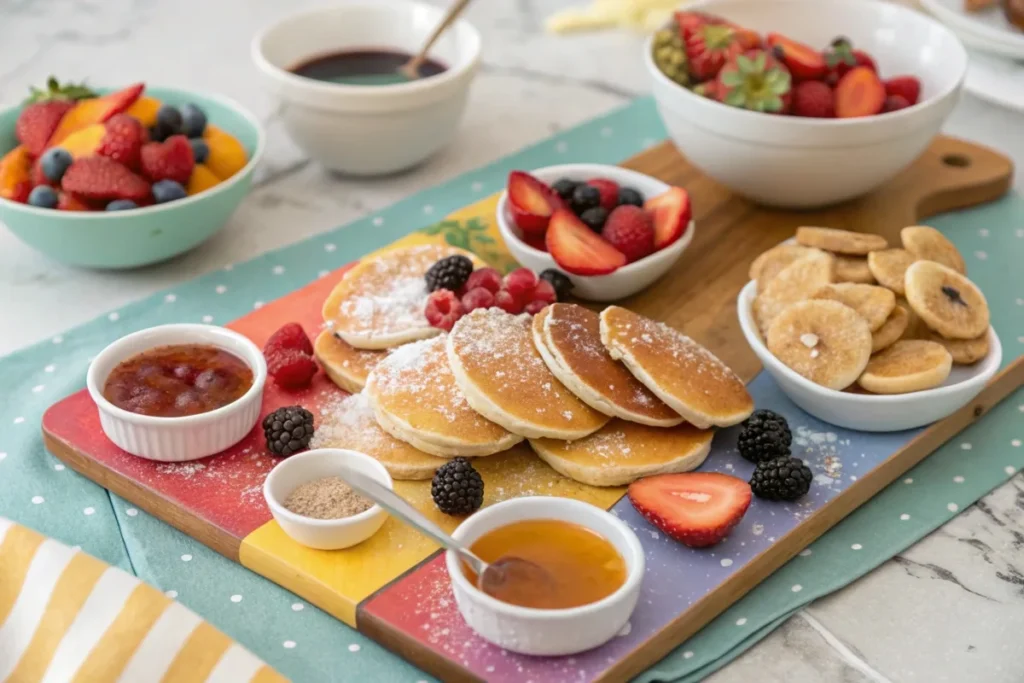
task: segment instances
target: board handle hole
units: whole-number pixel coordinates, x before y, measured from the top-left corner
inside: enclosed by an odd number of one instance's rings
[[[959,168],[965,168],[971,166],[971,159],[968,157],[961,154],[948,154],[941,157],[942,163],[948,166]]]

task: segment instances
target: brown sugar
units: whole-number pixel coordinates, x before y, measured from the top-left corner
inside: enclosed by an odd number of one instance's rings
[[[358,494],[339,477],[333,476],[316,479],[302,484],[292,491],[285,500],[284,507],[295,514],[317,519],[340,519],[356,515],[369,509],[374,504]]]

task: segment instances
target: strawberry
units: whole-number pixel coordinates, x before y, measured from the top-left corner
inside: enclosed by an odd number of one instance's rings
[[[544,232],[538,233],[527,233],[523,235],[522,240],[528,246],[543,252],[547,251]]]
[[[712,80],[701,83],[693,87],[692,91],[696,94],[709,99],[720,101],[721,97],[721,90],[718,81]]]
[[[823,55],[829,70],[824,79],[833,88],[843,76],[854,68],[861,66],[866,67],[877,73],[877,67],[872,57],[862,50],[854,49],[851,42],[846,37],[836,37]]]
[[[828,69],[825,59],[818,51],[807,45],[786,37],[778,33],[769,33],[766,38],[767,42],[772,48],[774,56],[783,62],[795,80],[816,80],[824,77]]]
[[[744,53],[734,55],[720,70],[717,77],[719,101],[732,106],[758,112],[777,113],[787,113],[791,102],[792,86],[792,78],[787,68],[773,56],[764,50],[751,50]]]
[[[75,103],[67,100],[53,100],[30,104],[22,110],[15,124],[15,136],[32,156],[37,156],[45,150],[49,139],[66,113],[75,106]]]
[[[560,209],[552,215],[546,237],[546,243],[549,252],[560,267],[566,272],[579,275],[600,275],[613,272],[627,263],[626,256],[588,228],[577,216],[567,209]]]
[[[286,350],[296,350],[308,355],[312,356],[314,352],[312,343],[299,323],[292,322],[286,324],[273,333],[264,346],[263,350],[264,356],[268,357],[277,351]]]
[[[451,290],[439,289],[429,295],[425,308],[425,317],[431,326],[447,331],[451,331],[452,327],[465,312],[459,299]]]
[[[630,205],[624,205],[616,208],[611,212],[601,232],[601,236],[610,244],[625,255],[629,262],[637,261],[654,252],[654,229],[651,219],[642,208]]]
[[[644,211],[650,216],[654,229],[654,249],[659,250],[665,248],[680,238],[685,232],[688,227],[692,217],[692,209],[688,193],[682,188],[674,187],[660,195],[647,200],[644,205]]]
[[[634,508],[649,522],[674,539],[690,547],[707,547],[722,541],[742,518],[750,506],[752,494],[749,484],[738,478],[713,472],[692,472],[690,473],[657,475],[636,481],[628,487],[628,496]]]
[[[833,118],[835,114],[834,93],[828,85],[821,81],[805,81],[795,84],[790,113],[796,116],[819,118]]]
[[[556,209],[562,207],[557,195],[546,184],[529,174],[521,171],[512,171],[509,176],[507,186],[510,210],[515,224],[525,234],[538,234],[547,229],[549,219]]]
[[[728,61],[744,52],[744,46],[738,38],[736,30],[729,25],[718,23],[705,23],[696,29],[685,42],[685,50],[691,74],[698,82],[714,78]]]
[[[586,184],[597,189],[601,193],[600,206],[610,213],[618,204],[619,185],[610,179],[600,178],[588,180]]]
[[[274,379],[276,383],[284,389],[295,390],[307,387],[319,368],[313,357],[294,349],[282,349],[271,355],[267,360],[267,371]]]
[[[753,49],[761,46],[761,37],[757,32],[729,22],[722,18],[707,13],[694,11],[677,11],[674,16],[680,36],[686,41],[703,26],[710,25],[721,25],[731,27],[735,32],[744,49]]]
[[[840,80],[835,91],[835,113],[838,118],[848,118],[870,116],[880,113],[885,103],[886,96],[885,89],[876,73],[867,67],[857,67],[847,72]]]
[[[107,201],[117,199],[129,199],[141,204],[150,198],[150,184],[123,165],[109,158],[97,156],[91,156],[75,160],[64,174],[61,185],[64,190],[78,195],[85,200]]]
[[[75,195],[69,192],[61,192],[58,199],[57,210],[70,211],[92,211],[97,210]]]
[[[116,114],[104,123],[106,131],[95,154],[113,159],[133,169],[138,168],[141,158],[141,150],[147,139],[147,134],[141,123],[136,119],[126,114]]]
[[[908,105],[914,105],[919,101],[921,86],[920,80],[910,74],[903,76],[897,76],[884,81],[883,85],[888,96],[901,96],[907,101]]]
[[[904,96],[898,95],[888,95],[885,99],[881,113],[886,113],[900,110],[911,106]]]
[[[167,180],[174,180],[183,186],[187,185],[195,165],[194,154],[188,139],[183,135],[172,135],[162,143],[156,142],[150,142],[143,145],[141,149],[141,168],[143,175],[152,181]]]

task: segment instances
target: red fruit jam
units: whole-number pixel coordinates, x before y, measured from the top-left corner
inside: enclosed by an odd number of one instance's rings
[[[252,370],[244,361],[231,353],[213,346],[188,344],[157,347],[131,357],[117,365],[106,379],[102,395],[114,405],[129,412],[156,417],[180,417],[209,412],[227,405],[239,399],[252,387],[254,379]]]

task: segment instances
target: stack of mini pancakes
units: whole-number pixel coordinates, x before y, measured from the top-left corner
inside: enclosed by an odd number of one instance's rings
[[[753,402],[740,379],[716,357],[691,339],[663,324],[613,305],[599,314],[573,304],[555,303],[534,316],[509,314],[497,308],[475,310],[460,319],[448,335],[427,325],[421,313],[428,294],[423,276],[432,263],[459,250],[431,245],[390,252],[366,262],[349,272],[324,304],[326,327],[316,342],[316,354],[330,377],[351,395],[322,414],[313,446],[349,447],[377,457],[397,479],[427,479],[447,457],[484,457],[504,451],[527,439],[533,450],[555,470],[579,482],[597,486],[619,486],[651,474],[688,471],[701,465],[709,450],[714,427],[738,424],[753,412]]]

